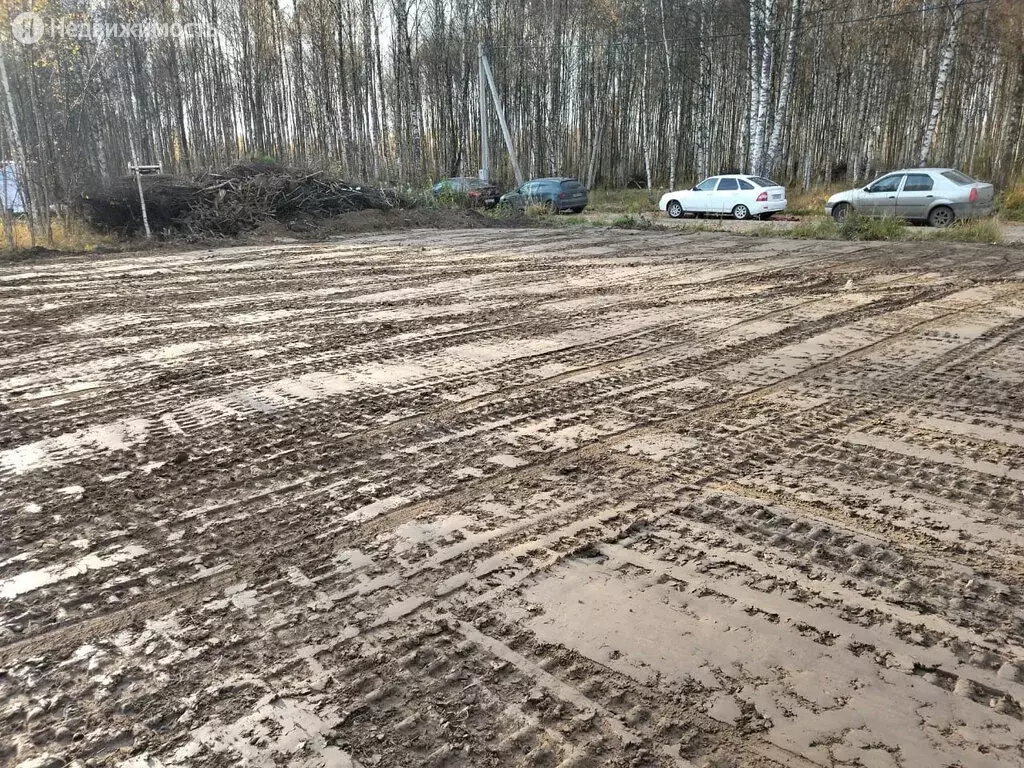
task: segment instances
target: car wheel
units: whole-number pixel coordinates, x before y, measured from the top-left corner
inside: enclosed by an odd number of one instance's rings
[[[666,211],[670,217],[675,219],[682,218],[685,212],[679,202],[675,200],[672,200],[667,204]]]
[[[747,206],[740,204],[732,208],[732,215],[734,219],[743,220],[750,218],[750,212]]]
[[[832,214],[833,219],[837,222],[840,223],[850,214],[850,205],[844,202],[840,203],[833,207]]]
[[[956,217],[954,212],[949,206],[938,206],[929,212],[928,219],[929,226],[941,228],[947,227],[954,223]]]

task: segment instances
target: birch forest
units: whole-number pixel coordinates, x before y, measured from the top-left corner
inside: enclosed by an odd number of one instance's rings
[[[49,21],[182,24],[183,35],[47,35],[29,46],[16,41],[4,23],[0,78],[5,103],[0,113],[4,157],[20,168],[36,205],[58,204],[93,182],[125,174],[132,159],[189,174],[248,158],[272,158],[288,164],[328,167],[352,179],[418,186],[449,175],[476,175],[480,161],[478,47],[481,42],[490,61],[520,163],[526,175],[573,174],[592,187],[676,187],[712,173],[747,170],[801,186],[860,181],[897,165],[950,164],[1001,185],[1015,180],[1023,166],[1021,128],[1024,99],[1024,3],[1019,0],[34,0],[5,0],[9,17],[31,8]],[[489,113],[493,177],[510,185],[513,175],[493,107]]]

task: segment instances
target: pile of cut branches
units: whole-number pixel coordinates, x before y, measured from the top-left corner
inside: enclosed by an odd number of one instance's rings
[[[403,207],[403,200],[392,190],[347,182],[324,171],[292,168],[269,162],[240,163],[222,171],[204,173],[191,180],[169,175],[142,176],[142,183],[151,230],[160,235],[215,236],[235,236],[273,221],[285,223],[333,216],[344,213],[369,209],[386,210]],[[142,232],[143,223],[135,177],[127,177],[82,195],[83,214],[92,225],[103,231],[129,236]]]

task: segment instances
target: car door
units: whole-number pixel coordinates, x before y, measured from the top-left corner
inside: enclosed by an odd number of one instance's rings
[[[543,181],[536,181],[531,184],[531,188],[528,196],[529,198],[528,203],[531,205],[540,205],[550,198],[550,192],[548,188],[548,183]]]
[[[926,219],[934,198],[934,180],[928,173],[908,173],[897,196],[896,215],[901,218],[922,220]]]
[[[558,194],[560,190],[559,182],[555,181],[538,182],[538,188],[535,194],[537,201],[543,204],[553,201],[557,203]]]
[[[714,211],[713,202],[716,188],[719,181],[719,177],[711,177],[704,180],[694,187],[688,195],[684,206],[685,210],[695,213],[706,213]]]
[[[880,217],[896,215],[897,197],[898,191],[904,178],[904,174],[895,173],[882,177],[864,189],[858,196],[855,208],[857,212],[864,215]]]
[[[535,196],[537,192],[538,184],[535,182],[526,182],[519,190],[520,200],[520,204],[525,207],[535,203]]]
[[[716,191],[713,193],[714,205],[714,213],[730,213],[736,204],[739,190],[739,185],[737,179],[729,177],[723,177],[719,181]]]

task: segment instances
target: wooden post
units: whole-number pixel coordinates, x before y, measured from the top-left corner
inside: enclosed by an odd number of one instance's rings
[[[481,161],[479,172],[480,179],[485,182],[490,182],[489,171],[490,159],[486,101],[485,74],[484,63],[485,59],[483,43],[482,41],[478,43],[479,115],[480,125],[480,139]]]
[[[524,182],[523,175],[518,162],[511,136],[489,64],[487,57],[481,53],[481,60],[485,75],[490,88],[493,100],[508,151],[510,156],[517,182],[517,186],[522,186]]]
[[[152,235],[148,219],[148,215],[141,179],[141,171],[133,151],[132,164],[132,168],[135,175],[143,220],[145,237],[150,240]]]

